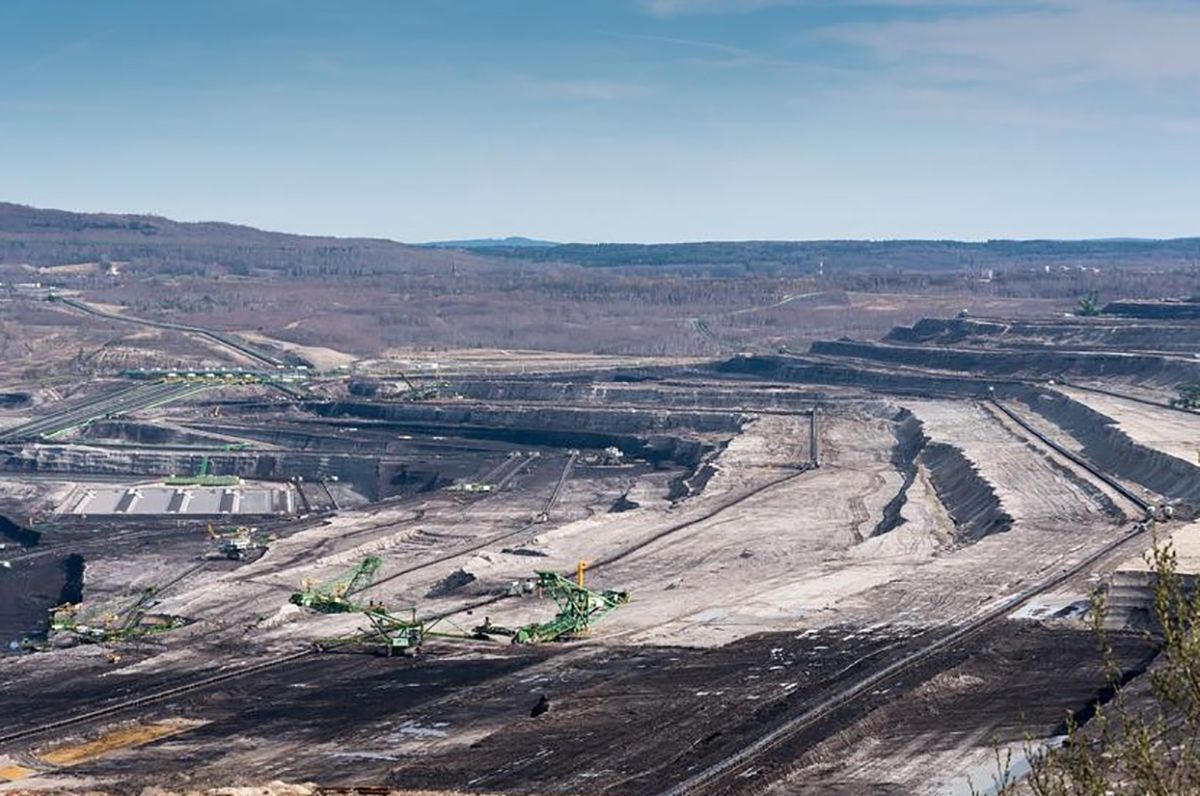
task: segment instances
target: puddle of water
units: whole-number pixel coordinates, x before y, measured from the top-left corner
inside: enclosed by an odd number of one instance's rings
[[[415,722],[406,722],[384,739],[390,742],[399,742],[413,738],[442,738],[448,736],[449,732],[445,728],[450,725],[445,722],[436,722],[426,725]]]
[[[1085,595],[1048,595],[1031,601],[1009,615],[1009,618],[1019,620],[1040,620],[1050,618],[1078,618],[1086,616],[1090,608],[1090,602]]]
[[[401,760],[398,756],[382,752],[360,751],[345,751],[334,753],[332,756],[336,758],[350,758],[376,760],[393,761]]]
[[[982,796],[995,796],[1001,788],[999,772],[995,757],[989,755],[987,762],[970,768],[941,791],[946,796],[971,796],[975,794]],[[1032,766],[1030,755],[1036,756],[1046,749],[1059,746],[1066,740],[1066,736],[1056,736],[1031,745],[1027,753],[1024,743],[1011,744],[1005,747],[1000,747],[999,756],[1000,761],[1009,763],[1009,781],[1018,781],[1024,779],[1030,773]]]

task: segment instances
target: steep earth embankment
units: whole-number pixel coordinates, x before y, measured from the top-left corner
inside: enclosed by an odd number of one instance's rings
[[[920,455],[920,462],[927,468],[932,483],[940,500],[947,510],[956,527],[956,537],[959,542],[969,544],[993,534],[1007,531],[1012,527],[1013,519],[1003,508],[993,486],[979,474],[975,466],[957,447],[937,442],[926,445]]]
[[[1123,479],[1140,485],[1167,498],[1181,502],[1193,510],[1200,507],[1200,468],[1179,458],[1135,442],[1108,417],[1058,392],[1042,391],[1029,391],[1022,398],[1025,405],[1069,434],[1081,443],[1083,456],[1096,466]]]

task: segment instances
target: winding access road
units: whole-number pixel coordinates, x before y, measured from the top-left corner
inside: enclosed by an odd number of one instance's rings
[[[148,320],[110,312],[98,308],[80,300],[53,293],[50,300],[95,317],[150,327],[181,332],[203,338],[262,365],[273,367],[283,367],[286,363],[277,357],[250,346],[232,335],[195,326],[170,322]]]

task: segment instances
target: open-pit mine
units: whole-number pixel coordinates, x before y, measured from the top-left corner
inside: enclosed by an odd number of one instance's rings
[[[109,791],[301,782],[328,793],[399,791],[494,794],[964,794],[991,786],[998,750],[1024,754],[1024,738],[1054,744],[1071,717],[1082,720],[1112,692],[1085,615],[1096,590],[1110,591],[1109,644],[1123,678],[1133,681],[1155,665],[1156,645],[1142,632],[1150,598],[1142,555],[1156,535],[1197,553],[1200,421],[1186,387],[1200,382],[1200,320],[1187,302],[1118,302],[1096,317],[926,319],[874,341],[816,341],[808,351],[665,360],[449,350],[404,362],[376,360],[325,368],[263,340],[183,326],[157,331],[201,340],[225,364],[173,370],[121,369],[62,388],[10,383],[0,397],[0,705],[0,790]],[[16,299],[90,323],[94,306],[53,294]]]

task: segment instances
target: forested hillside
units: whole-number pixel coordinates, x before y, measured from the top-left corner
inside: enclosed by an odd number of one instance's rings
[[[591,267],[702,267],[723,270],[815,272],[821,270],[897,269],[931,271],[998,268],[1034,264],[1097,266],[1120,265],[1174,267],[1184,263],[1200,264],[1200,237],[1169,240],[1135,240],[1029,241],[999,240],[976,242],[918,240],[872,241],[743,241],[651,244],[567,244],[537,248],[496,246],[489,249],[491,255],[543,262],[571,263]]]
[[[470,255],[409,246],[387,240],[314,237],[263,231],[250,227],[218,222],[185,223],[150,215],[92,214],[40,209],[0,202],[0,263],[41,266],[88,262],[115,261],[132,263],[140,274],[191,274],[226,273],[245,276],[257,272],[273,272],[293,275],[364,276],[394,272],[442,271],[457,267],[479,266],[481,260]]]
[[[585,353],[707,355],[749,350],[801,349],[813,339],[878,338],[894,325],[912,323],[923,315],[972,314],[1040,315],[1074,311],[1080,297],[1095,291],[1099,301],[1195,294],[1199,241],[998,242],[982,244],[947,242],[733,243],[528,247],[503,251],[506,256],[410,246],[386,240],[315,237],[269,232],[226,223],[182,223],[151,215],[84,214],[0,204],[0,284],[36,282],[149,317],[236,331],[252,330],[294,344],[331,347],[361,355],[415,347],[535,348]]]

